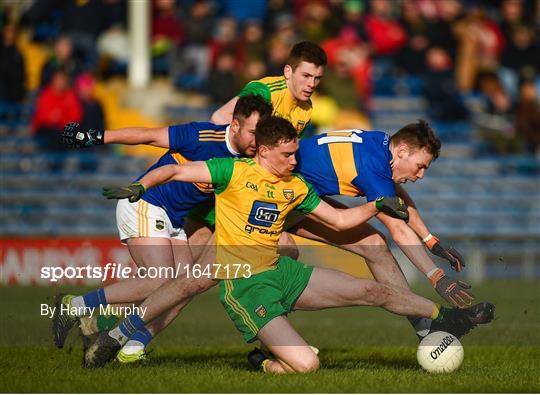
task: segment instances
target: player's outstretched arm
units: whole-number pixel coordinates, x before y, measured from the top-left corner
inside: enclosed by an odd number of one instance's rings
[[[410,218],[408,224],[422,240],[428,248],[430,252],[448,261],[453,270],[460,272],[466,264],[461,254],[454,247],[446,247],[437,237],[432,235],[423,221],[415,204],[411,197],[401,185],[396,185],[396,192],[405,202],[409,210]]]
[[[212,179],[206,163],[202,161],[187,163],[183,165],[168,165],[157,168],[149,172],[137,182],[133,183],[128,186],[122,187],[103,188],[103,195],[109,199],[121,199],[128,198],[131,203],[137,201],[142,197],[146,190],[152,187],[173,181],[211,183]]]
[[[131,145],[146,144],[164,148],[169,148],[169,138],[168,127],[151,128],[137,127],[133,127],[109,130],[81,129],[79,123],[71,122],[65,125],[61,138],[61,143],[69,148],[86,148],[94,145],[111,144],[118,144]]]
[[[240,97],[236,96],[221,107],[212,114],[210,121],[215,124],[220,125],[230,124],[232,120],[233,114],[234,109],[239,98]]]
[[[389,230],[393,239],[400,248],[409,259],[420,271],[426,275],[438,293],[442,297],[448,302],[457,307],[465,307],[470,306],[474,302],[475,298],[469,290],[469,285],[446,275],[443,270],[437,267],[427,254],[422,245],[421,241],[414,231],[403,221],[397,220],[383,213],[379,213],[377,217]]]
[[[347,230],[367,221],[380,212],[385,212],[399,220],[408,220],[407,208],[402,199],[395,197],[386,198],[382,197],[372,202],[367,203],[357,207],[346,209],[337,209],[322,201],[309,215],[318,221],[337,231]]]

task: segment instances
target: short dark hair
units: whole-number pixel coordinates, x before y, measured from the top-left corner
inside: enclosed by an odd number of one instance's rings
[[[288,142],[297,138],[298,136],[297,132],[293,125],[287,120],[283,118],[275,116],[270,116],[260,120],[257,124],[255,132],[256,143],[257,147],[264,145],[270,147],[274,147],[283,142]]]
[[[271,115],[273,111],[273,107],[271,103],[267,102],[262,96],[256,95],[247,95],[239,97],[239,98],[234,108],[233,113],[233,118],[237,119],[241,117],[243,118],[247,118],[251,116],[253,112],[258,112],[261,118],[266,117]]]
[[[391,141],[396,145],[404,143],[413,148],[420,149],[425,148],[429,153],[433,155],[433,159],[437,159],[440,153],[441,143],[439,139],[438,139],[429,125],[425,120],[418,120],[418,122],[409,124],[403,127],[391,137]]]
[[[290,52],[287,63],[294,70],[299,66],[302,61],[309,63],[315,64],[317,66],[326,66],[327,62],[327,57],[325,51],[318,45],[312,42],[308,41],[303,41],[294,45]]]

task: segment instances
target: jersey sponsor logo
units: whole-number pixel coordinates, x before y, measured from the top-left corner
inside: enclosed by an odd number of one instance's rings
[[[267,197],[270,198],[274,199],[275,198],[274,195],[274,191],[267,190]]]
[[[252,189],[257,192],[258,192],[258,186],[255,184],[249,181],[247,181],[245,187]]]
[[[290,201],[294,199],[294,190],[292,189],[283,189],[283,196],[289,201]]]
[[[244,229],[246,233],[250,234],[254,232],[258,232],[260,234],[264,234],[272,236],[280,233],[280,231],[274,230],[264,227],[259,227],[247,224],[246,224]]]
[[[277,204],[273,203],[260,201],[256,200],[253,204],[249,217],[248,222],[252,225],[265,227],[269,227],[277,221],[279,217],[280,212],[277,208]]]
[[[264,305],[260,305],[255,309],[255,313],[261,318],[264,318],[266,315],[267,311]]]

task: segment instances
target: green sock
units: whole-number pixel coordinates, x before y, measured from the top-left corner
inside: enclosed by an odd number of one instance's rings
[[[96,320],[98,321],[96,323],[98,331],[108,331],[115,327],[116,325],[119,321],[119,317],[115,315],[111,314],[112,315],[98,315]]]
[[[445,306],[440,306],[439,308],[439,312],[437,316],[434,320],[435,321],[440,323],[444,321],[445,317],[452,311],[452,309],[444,307]]]

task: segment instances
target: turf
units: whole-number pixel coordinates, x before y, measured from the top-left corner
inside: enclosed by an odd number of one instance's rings
[[[290,315],[294,325],[310,343],[321,349],[321,371],[307,375],[267,376],[250,370],[244,357],[251,346],[245,346],[219,304],[215,290],[196,299],[176,322],[153,343],[149,360],[140,365],[122,366],[116,362],[101,370],[86,370],[81,367],[82,351],[75,332],[63,350],[57,350],[52,344],[49,318],[40,316],[40,304],[49,301],[55,290],[50,288],[0,287],[0,392],[540,392],[540,348],[540,297],[538,282],[496,282],[474,287],[478,297],[492,301],[497,305],[496,320],[488,327],[478,328],[463,339],[466,360],[456,373],[434,375],[423,372],[416,363],[415,352],[417,342],[406,320],[373,308],[339,309],[321,312],[300,312]],[[436,297],[429,288],[421,287],[418,291],[427,296]],[[67,289],[81,292],[81,288]]]

